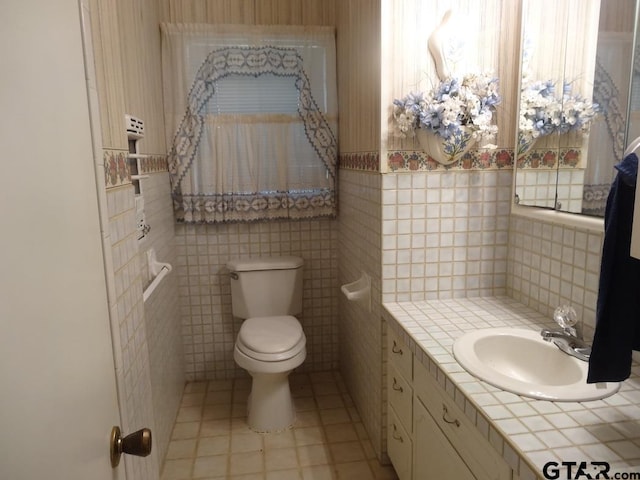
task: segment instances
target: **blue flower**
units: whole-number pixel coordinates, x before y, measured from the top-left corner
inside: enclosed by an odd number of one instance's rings
[[[497,132],[497,127],[491,124],[492,114],[501,100],[498,91],[498,79],[485,75],[468,74],[461,78],[450,77],[436,85],[428,94],[420,93],[411,93],[401,99],[393,101],[394,108],[393,113],[396,124],[401,136],[414,133],[415,129],[423,129],[434,133],[446,139],[453,138],[461,135],[461,127],[466,127],[479,136],[492,135]]]

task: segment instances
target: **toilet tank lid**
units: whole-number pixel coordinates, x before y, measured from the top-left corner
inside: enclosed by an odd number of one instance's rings
[[[302,258],[295,256],[281,256],[279,257],[260,257],[230,260],[227,264],[227,268],[233,272],[267,270],[276,270],[293,269],[301,267],[304,263]]]

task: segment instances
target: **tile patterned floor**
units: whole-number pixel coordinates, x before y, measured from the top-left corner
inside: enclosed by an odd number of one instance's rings
[[[396,480],[397,476],[391,466],[380,466],[364,427],[338,372],[323,372],[308,374],[291,374],[290,383],[298,417],[294,427],[284,432],[259,435],[248,428],[245,421],[246,401],[250,387],[250,379],[243,379],[187,383],[162,471],[162,480],[222,479],[237,480],[335,480]]]

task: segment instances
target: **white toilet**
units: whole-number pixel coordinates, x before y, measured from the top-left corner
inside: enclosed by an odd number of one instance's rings
[[[283,430],[293,425],[296,417],[288,382],[288,374],[306,359],[306,338],[299,322],[294,316],[302,312],[302,272],[303,260],[297,256],[239,259],[230,261],[227,266],[230,272],[233,316],[244,319],[235,343],[234,358],[237,364],[248,371],[252,377],[252,386],[248,401],[248,423],[250,428],[259,432],[269,432]]]

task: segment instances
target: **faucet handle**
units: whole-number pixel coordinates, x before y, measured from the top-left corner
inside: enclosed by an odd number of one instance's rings
[[[573,329],[573,327],[577,322],[577,314],[575,310],[572,306],[565,305],[561,305],[555,309],[553,317],[557,324],[564,329]]]

